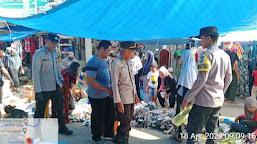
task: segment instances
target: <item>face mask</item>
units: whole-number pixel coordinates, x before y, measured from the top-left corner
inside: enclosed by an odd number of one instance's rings
[[[73,57],[69,57],[68,56],[69,60],[73,60]]]
[[[10,52],[7,52],[7,54],[10,54]]]

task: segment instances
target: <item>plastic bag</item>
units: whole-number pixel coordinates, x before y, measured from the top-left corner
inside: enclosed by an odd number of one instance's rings
[[[192,109],[192,105],[190,106],[186,109],[182,110],[178,115],[173,118],[172,123],[178,127],[187,119],[189,115],[188,115],[191,109]]]

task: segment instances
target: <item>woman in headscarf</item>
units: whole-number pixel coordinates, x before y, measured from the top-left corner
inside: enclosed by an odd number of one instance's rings
[[[73,100],[72,96],[70,92],[70,90],[76,83],[78,76],[78,69],[80,66],[81,65],[77,62],[72,62],[69,67],[61,71],[61,73],[63,77],[64,80],[62,89],[64,102],[64,109],[65,119],[65,123],[68,123],[69,121],[69,117],[68,119],[69,113],[72,107],[70,107],[73,102]],[[53,117],[56,117],[56,115],[52,109],[53,115]]]
[[[151,65],[151,64],[155,62],[154,57],[153,51],[152,53],[149,49],[145,54],[145,59],[143,63],[143,68],[142,72],[143,80],[143,86],[144,94],[143,98],[146,103],[149,103],[150,101],[150,97],[148,93],[147,91],[146,93],[146,88],[148,84],[147,83],[147,76],[150,71]]]
[[[183,100],[184,96],[189,89],[191,89],[194,83],[197,78],[197,67],[195,59],[193,52],[189,49],[185,49],[187,50],[182,51],[181,56],[181,60],[183,64],[181,72],[178,80],[177,87],[178,91],[177,92],[177,97],[176,101],[177,101],[176,115],[180,113],[181,107]],[[173,139],[175,139],[179,141],[182,141],[181,137],[182,127],[181,125],[177,130],[175,134],[170,137]]]
[[[244,108],[245,115],[241,115],[239,116],[235,119],[235,123],[232,123],[231,126],[232,130],[234,130],[234,131],[246,134],[250,134],[249,133],[256,135],[254,136],[257,136],[257,102],[255,97],[248,97],[247,99],[246,97]],[[239,123],[236,122],[240,121],[239,122]]]
[[[163,108],[166,107],[165,102],[166,99],[169,99],[169,106],[170,108],[174,108],[175,101],[176,89],[176,82],[174,78],[170,75],[167,69],[163,66],[159,69],[158,85],[157,90],[157,97],[159,101],[160,104]]]
[[[11,49],[11,53],[8,57],[6,61],[6,66],[11,77],[14,83],[14,88],[13,86],[12,90],[17,92],[17,93],[21,92],[18,90],[19,84],[19,79],[18,77],[19,71],[22,66],[22,64],[21,59],[17,53],[18,52],[14,49]]]
[[[60,70],[62,70],[66,68],[70,68],[68,67],[70,66],[72,62],[77,62],[77,60],[74,56],[74,53],[72,52],[68,52],[68,56],[61,62],[59,66],[60,68]]]
[[[177,115],[180,111],[184,96],[189,89],[191,89],[194,83],[197,78],[197,67],[195,59],[193,52],[189,49],[185,49],[187,50],[182,51],[181,56],[181,60],[183,64],[183,66],[178,80],[177,87],[178,91],[177,102],[177,106],[176,113]]]

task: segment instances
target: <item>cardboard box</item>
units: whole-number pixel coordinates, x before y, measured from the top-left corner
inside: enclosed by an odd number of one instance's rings
[[[28,97],[30,101],[34,101],[35,99],[35,94],[33,88],[25,88],[24,93],[24,97]]]

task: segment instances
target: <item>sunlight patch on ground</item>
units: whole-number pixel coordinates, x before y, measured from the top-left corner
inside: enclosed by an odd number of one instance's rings
[[[130,136],[140,139],[147,140],[157,140],[161,138],[155,136],[141,131],[134,129],[133,128],[130,132]]]

